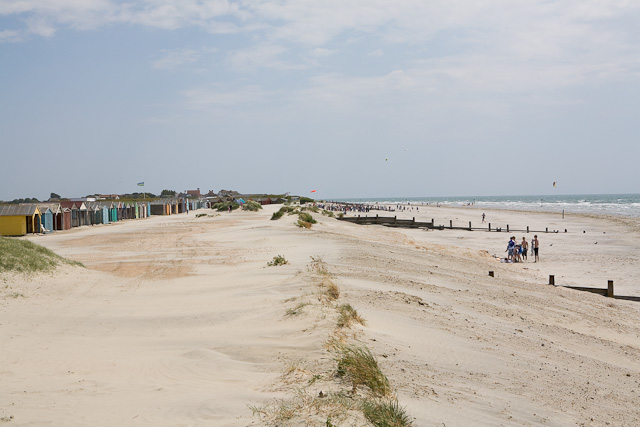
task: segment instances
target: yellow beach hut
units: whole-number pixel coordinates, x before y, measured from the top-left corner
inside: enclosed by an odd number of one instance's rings
[[[36,204],[20,204],[16,205],[4,205],[0,206],[0,235],[9,236],[21,236],[30,233],[39,233],[41,225],[41,214],[39,209]]]

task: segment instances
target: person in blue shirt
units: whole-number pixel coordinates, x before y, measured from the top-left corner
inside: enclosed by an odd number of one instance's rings
[[[511,237],[508,243],[507,249],[506,252],[508,253],[508,257],[507,260],[513,262],[514,260],[515,239],[515,238],[516,237]]]

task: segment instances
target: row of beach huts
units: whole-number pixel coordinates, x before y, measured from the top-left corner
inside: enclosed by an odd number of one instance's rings
[[[124,220],[145,218],[151,215],[166,215],[179,214],[209,206],[209,201],[202,199],[194,199],[182,198],[180,199],[161,199],[150,201],[123,202],[115,201],[68,201],[5,205],[0,205],[0,235],[7,236],[21,236],[32,233],[49,233],[62,230],[67,230],[78,227],[101,224],[108,224]]]

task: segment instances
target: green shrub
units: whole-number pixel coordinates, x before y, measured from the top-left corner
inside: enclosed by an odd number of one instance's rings
[[[268,262],[267,265],[270,266],[278,266],[288,264],[288,261],[281,255],[276,255],[278,256],[274,256],[273,260]]]
[[[410,427],[412,424],[412,420],[406,412],[405,409],[400,406],[397,400],[393,399],[394,400],[377,400],[379,401],[365,400],[362,404],[362,411],[366,419],[372,424],[377,427]]]
[[[337,216],[340,220],[341,219],[344,217],[344,213],[341,212],[337,214]]]
[[[298,215],[300,220],[307,223],[314,224],[318,222],[313,218],[311,214],[304,212],[299,212]]]
[[[272,214],[271,220],[277,220],[281,218],[284,214],[284,213],[282,210],[278,210]]]
[[[260,203],[253,201],[249,201],[244,204],[243,203],[242,209],[248,211],[252,211],[254,212],[263,209]]]
[[[198,218],[207,216],[207,214],[203,213],[199,213],[201,214],[196,214],[195,217]]]
[[[214,209],[218,211],[227,211],[230,205],[233,211],[239,208],[239,204],[234,201],[226,201],[228,202],[223,202],[217,203],[212,206],[212,209]]]

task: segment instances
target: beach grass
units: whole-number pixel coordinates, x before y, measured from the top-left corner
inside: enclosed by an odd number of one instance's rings
[[[311,304],[307,302],[303,302],[298,304],[294,307],[287,309],[286,312],[285,316],[295,316],[300,315],[303,311],[304,307],[305,307]]]
[[[320,425],[327,426],[356,425],[358,418],[356,414],[360,411],[361,406],[357,400],[341,392],[328,393],[322,397],[310,393],[306,387],[297,387],[291,393],[289,398],[274,400],[262,406],[248,406],[254,416],[258,416],[265,425],[270,426],[299,425]],[[305,420],[297,424],[290,424],[295,420]]]
[[[315,273],[323,275],[330,275],[330,274],[327,268],[327,265],[320,256],[311,256],[311,261],[308,267],[308,270],[314,273]]]
[[[306,212],[299,212],[298,214],[300,221],[305,222],[310,224],[314,224],[318,222],[312,217],[312,215]]]
[[[403,407],[401,407],[396,399],[365,399],[362,403],[362,411],[366,419],[372,424],[377,427],[410,427],[412,424],[412,420]]]
[[[298,227],[303,228],[310,229],[312,225],[310,222],[307,222],[302,220],[298,220],[296,223]]]
[[[377,360],[367,347],[354,344],[342,344],[336,341],[332,344],[337,351],[337,376],[348,380],[351,384],[354,393],[358,387],[365,386],[374,396],[381,397],[386,397],[391,395],[391,387],[387,378],[378,366]]]
[[[250,211],[255,212],[259,210],[263,209],[259,202],[252,201],[251,200],[242,205],[242,209],[246,211]]]
[[[320,209],[316,206],[305,206],[300,208],[301,211],[308,211],[316,213],[319,213],[320,211]]]
[[[53,271],[60,263],[72,265],[83,266],[81,263],[63,258],[52,251],[44,247],[27,240],[0,237],[0,272],[32,273]]]
[[[343,304],[337,307],[339,315],[337,323],[338,328],[348,328],[356,323],[360,324],[364,326],[366,322],[353,307],[349,304]]]
[[[327,278],[325,278],[322,282],[322,286],[324,289],[324,293],[330,301],[334,301],[338,299],[340,295],[340,291],[338,287],[331,279]]]
[[[212,209],[214,209],[218,211],[228,211],[230,205],[232,210],[234,210],[238,209],[240,205],[238,203],[229,201],[227,202],[223,202],[217,203],[212,206]]]

